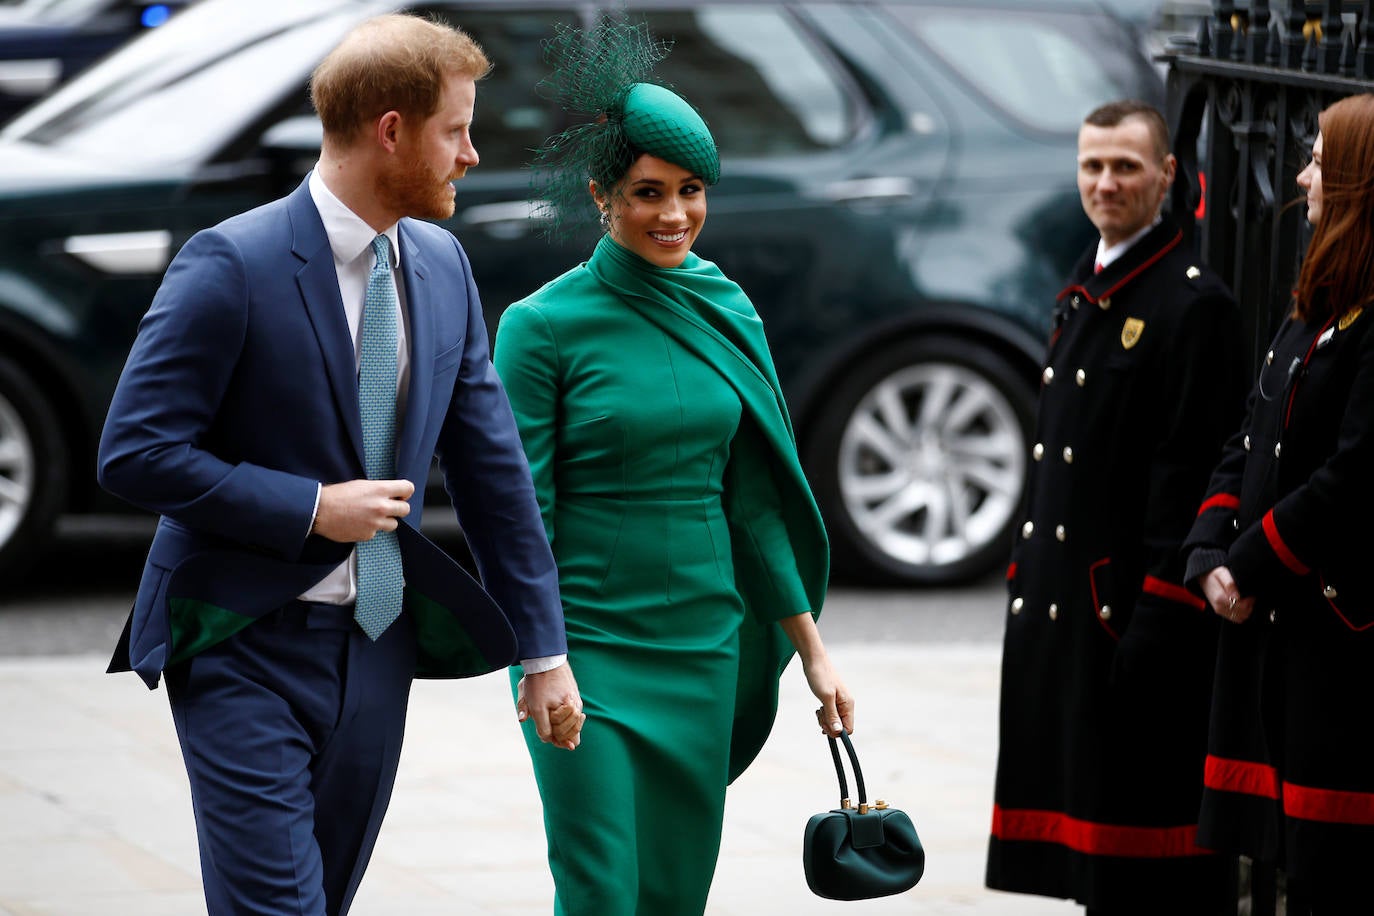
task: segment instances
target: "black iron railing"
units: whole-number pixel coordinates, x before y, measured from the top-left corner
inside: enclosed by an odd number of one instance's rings
[[[1374,90],[1374,0],[1356,3],[1327,0],[1321,3],[1214,0],[1212,13],[1192,41],[1173,40],[1168,56],[1168,117],[1181,170],[1170,201],[1174,214],[1198,213],[1197,240],[1203,258],[1228,281],[1242,307],[1245,332],[1256,359],[1288,306],[1308,228],[1296,178],[1310,156],[1320,110],[1343,96]]]

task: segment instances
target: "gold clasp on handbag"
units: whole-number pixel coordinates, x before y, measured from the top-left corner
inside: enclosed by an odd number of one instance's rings
[[[874,807],[878,810],[884,810],[889,807],[887,802],[883,799],[876,799]]]
[[[850,798],[842,798],[841,805],[842,809],[849,809],[853,808],[853,804]]]

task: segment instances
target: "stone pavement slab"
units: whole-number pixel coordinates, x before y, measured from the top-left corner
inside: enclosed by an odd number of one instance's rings
[[[796,663],[784,676],[778,724],[759,759],[729,791],[721,858],[707,911],[714,916],[798,916],[906,914],[937,916],[1071,916],[1080,912],[1067,902],[994,893],[981,886],[995,756],[998,647],[990,644],[833,646],[831,655],[859,701],[856,740],[870,793],[910,812],[927,851],[927,873],[918,888],[897,897],[850,903],[816,899],[805,886],[800,857],[802,831],[809,815],[834,806],[837,793],[829,754],[815,725],[812,700]],[[100,657],[0,661],[0,916],[196,916],[203,913],[189,795],[163,691],[149,694],[133,676],[108,677]],[[353,912],[357,916],[424,916],[461,913],[489,916],[548,916],[553,888],[546,870],[539,802],[503,675],[470,680],[416,683],[395,797]]]

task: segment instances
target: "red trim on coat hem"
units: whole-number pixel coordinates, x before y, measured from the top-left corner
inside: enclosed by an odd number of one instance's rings
[[[1354,632],[1361,632],[1374,626],[1374,619],[1362,625],[1356,625],[1337,605],[1333,599],[1324,596],[1327,583],[1324,576],[1318,578],[1322,587],[1324,599],[1332,610],[1347,627]]]
[[[1198,509],[1197,516],[1200,516],[1211,509],[1217,508],[1232,509],[1238,509],[1239,505],[1239,498],[1234,495],[1226,493],[1219,493],[1205,500]]]
[[[1073,817],[1061,812],[1024,809],[1006,809],[994,804],[992,835],[997,840],[1007,842],[1019,841],[1053,843],[1083,854],[1138,858],[1168,858],[1188,856],[1211,855],[1212,851],[1196,845],[1197,824],[1168,827],[1141,827],[1099,823]]]
[[[1271,548],[1281,562],[1292,572],[1300,576],[1307,575],[1310,571],[1287,546],[1280,535],[1273,517],[1273,511],[1269,510],[1262,519],[1262,528]]]
[[[1309,787],[1283,782],[1283,809],[1288,817],[1312,821],[1368,826],[1374,824],[1374,793]]]
[[[1017,567],[1017,563],[1013,562],[1009,564],[1006,573],[1006,580],[1010,582],[1015,578]]]
[[[1280,795],[1280,782],[1275,768],[1266,764],[1219,757],[1209,754],[1206,758],[1204,772],[1204,785],[1210,789],[1237,793],[1273,799],[1278,799]]]
[[[1203,610],[1207,607],[1204,600],[1180,585],[1168,582],[1151,575],[1146,575],[1142,587],[1144,592],[1178,603],[1186,605],[1197,610]]]
[[[1105,557],[1089,565],[1089,582],[1093,605],[1093,613],[1098,623],[1109,635],[1115,641],[1119,642],[1120,637],[1103,618],[1100,612],[1103,605],[1098,594],[1095,572],[1098,568],[1111,563],[1111,557]]]

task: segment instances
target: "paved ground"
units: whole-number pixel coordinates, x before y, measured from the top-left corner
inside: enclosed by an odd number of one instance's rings
[[[1066,902],[991,893],[980,886],[994,764],[998,646],[990,644],[898,644],[873,642],[836,645],[831,653],[859,699],[857,743],[870,791],[911,813],[928,853],[927,875],[916,889],[898,897],[852,904],[821,900],[809,894],[802,874],[799,845],[807,817],[834,804],[833,770],[798,668],[787,671],[778,726],[759,760],[730,790],[721,860],[708,911],[715,916],[809,916],[813,914],[927,914],[941,916],[1071,916],[1080,912]],[[203,913],[188,793],[163,693],[148,694],[132,676],[104,676],[102,657],[0,659],[0,913],[4,916],[192,916]],[[425,916],[454,913],[543,916],[551,912],[552,886],[543,862],[543,839],[537,797],[503,677],[490,676],[472,681],[417,683],[395,800],[353,912],[357,916]]]

